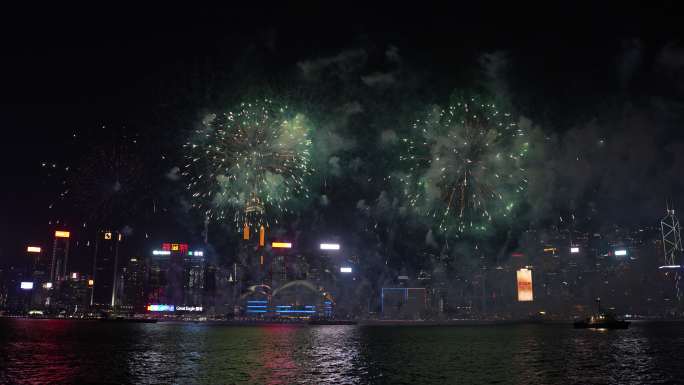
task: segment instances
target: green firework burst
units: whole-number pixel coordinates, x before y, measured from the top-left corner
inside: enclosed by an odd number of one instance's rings
[[[523,164],[529,146],[525,134],[510,114],[500,111],[494,104],[483,102],[478,98],[464,98],[444,109],[440,108],[430,111],[424,119],[417,120],[413,125],[414,137],[401,138],[405,148],[400,158],[407,172],[400,178],[404,194],[411,209],[430,218],[442,233],[454,233],[459,236],[465,233],[480,233],[488,231],[493,223],[511,217],[527,184],[526,174]]]
[[[298,199],[309,197],[309,191],[304,179],[313,172],[310,159],[310,126],[304,115],[291,111],[286,105],[265,99],[249,103],[242,103],[234,111],[208,115],[194,132],[191,140],[184,144],[186,159],[183,172],[188,181],[186,188],[192,197],[192,207],[201,210],[207,218],[222,221],[233,221],[238,228],[246,224],[255,229],[261,226],[269,227],[272,221],[277,223],[279,216],[290,211],[291,204]]]

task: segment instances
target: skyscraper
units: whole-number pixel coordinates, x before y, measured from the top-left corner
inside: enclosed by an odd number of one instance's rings
[[[68,263],[69,251],[70,231],[63,231],[57,230],[54,235],[53,249],[50,272],[50,282],[62,281],[68,279]]]
[[[38,246],[27,246],[27,260],[30,265],[27,276],[30,276],[35,288],[32,300],[34,304],[44,304],[53,283],[47,284],[49,279],[50,269],[50,263],[43,252],[42,248]]]
[[[185,258],[188,252],[188,245],[183,243],[164,243],[161,248],[165,251],[170,251],[169,263],[166,272],[166,282],[165,295],[167,303],[174,304],[181,304],[184,302],[186,282]]]
[[[185,284],[185,292],[184,305],[200,306],[203,305],[203,296],[205,285],[206,264],[203,251],[189,251],[184,260],[185,270],[184,278]]]
[[[118,275],[119,269],[118,262],[119,244],[123,241],[122,233],[107,231],[99,231],[95,246],[95,251],[93,261],[93,278],[94,282],[91,299],[91,305],[106,307],[114,307],[116,304]]]
[[[48,278],[50,273],[50,263],[43,252],[42,248],[38,246],[27,246],[27,260],[31,265],[30,272],[31,270],[32,274],[37,280],[36,282],[41,282]]]
[[[165,290],[167,282],[166,275],[168,268],[169,255],[153,255],[150,260],[148,272],[148,280],[146,298],[146,302],[150,304],[159,304],[165,302]]]
[[[141,257],[129,258],[127,265],[123,269],[123,287],[120,291],[124,294],[121,300],[123,306],[135,312],[143,312],[147,303],[146,292],[148,277],[148,269],[145,259]]]

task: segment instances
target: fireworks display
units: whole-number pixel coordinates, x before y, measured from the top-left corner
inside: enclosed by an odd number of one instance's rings
[[[43,162],[42,166],[50,179],[58,181],[60,190],[57,197],[49,206],[53,213],[51,222],[60,223],[71,220],[80,220],[84,228],[89,224],[111,228],[117,228],[131,220],[133,216],[139,216],[140,204],[150,197],[149,177],[145,175],[148,166],[140,155],[137,136],[121,134],[115,129],[115,134],[107,135],[105,140],[98,140],[103,143],[92,144],[98,141],[86,134],[82,139],[80,135],[74,135],[71,152],[84,154],[68,165],[60,164],[56,162]]]
[[[311,140],[309,136],[310,127],[304,116],[290,110],[287,106],[267,99],[249,103],[243,103],[234,111],[206,116],[201,127],[195,130],[192,139],[183,146],[187,160],[182,175],[188,178],[187,188],[193,199],[192,207],[200,209],[207,218],[220,221],[233,221],[239,229],[246,225],[251,228],[269,227],[272,221],[277,224],[279,215],[289,212],[294,199],[309,198],[309,191],[304,179],[312,173],[310,157]]]
[[[444,233],[453,232],[458,235],[485,232],[495,221],[511,216],[527,183],[523,163],[529,145],[522,129],[518,127],[511,115],[500,111],[494,104],[482,102],[479,98],[464,98],[447,108],[433,110],[423,119],[417,120],[412,127],[415,133],[414,138],[401,138],[405,149],[400,158],[407,172],[400,180],[410,208],[431,218],[432,222]]]

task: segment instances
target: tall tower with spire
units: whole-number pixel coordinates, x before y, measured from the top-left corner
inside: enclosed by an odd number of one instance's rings
[[[661,230],[664,258],[664,265],[660,267],[667,270],[674,269],[674,275],[673,275],[676,294],[676,298],[680,300],[682,296],[680,288],[680,281],[682,276],[680,262],[683,248],[681,238],[680,225],[674,209],[667,202],[666,207],[666,215],[661,221]]]
[[[682,252],[682,243],[680,229],[680,225],[674,209],[668,204],[666,208],[667,215],[661,220],[661,229],[664,257],[664,265],[669,266],[677,265],[680,260],[680,256]]]

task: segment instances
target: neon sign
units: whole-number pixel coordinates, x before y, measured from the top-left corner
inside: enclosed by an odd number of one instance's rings
[[[201,306],[177,306],[175,310],[178,311],[191,311],[199,312],[203,311],[203,307]]]
[[[152,304],[147,306],[147,310],[149,311],[156,312],[164,312],[166,311],[171,312],[175,311],[175,306],[173,305],[159,304]]]
[[[187,243],[163,243],[162,246],[162,250],[171,252],[172,251],[174,252],[187,253],[189,249]]]

